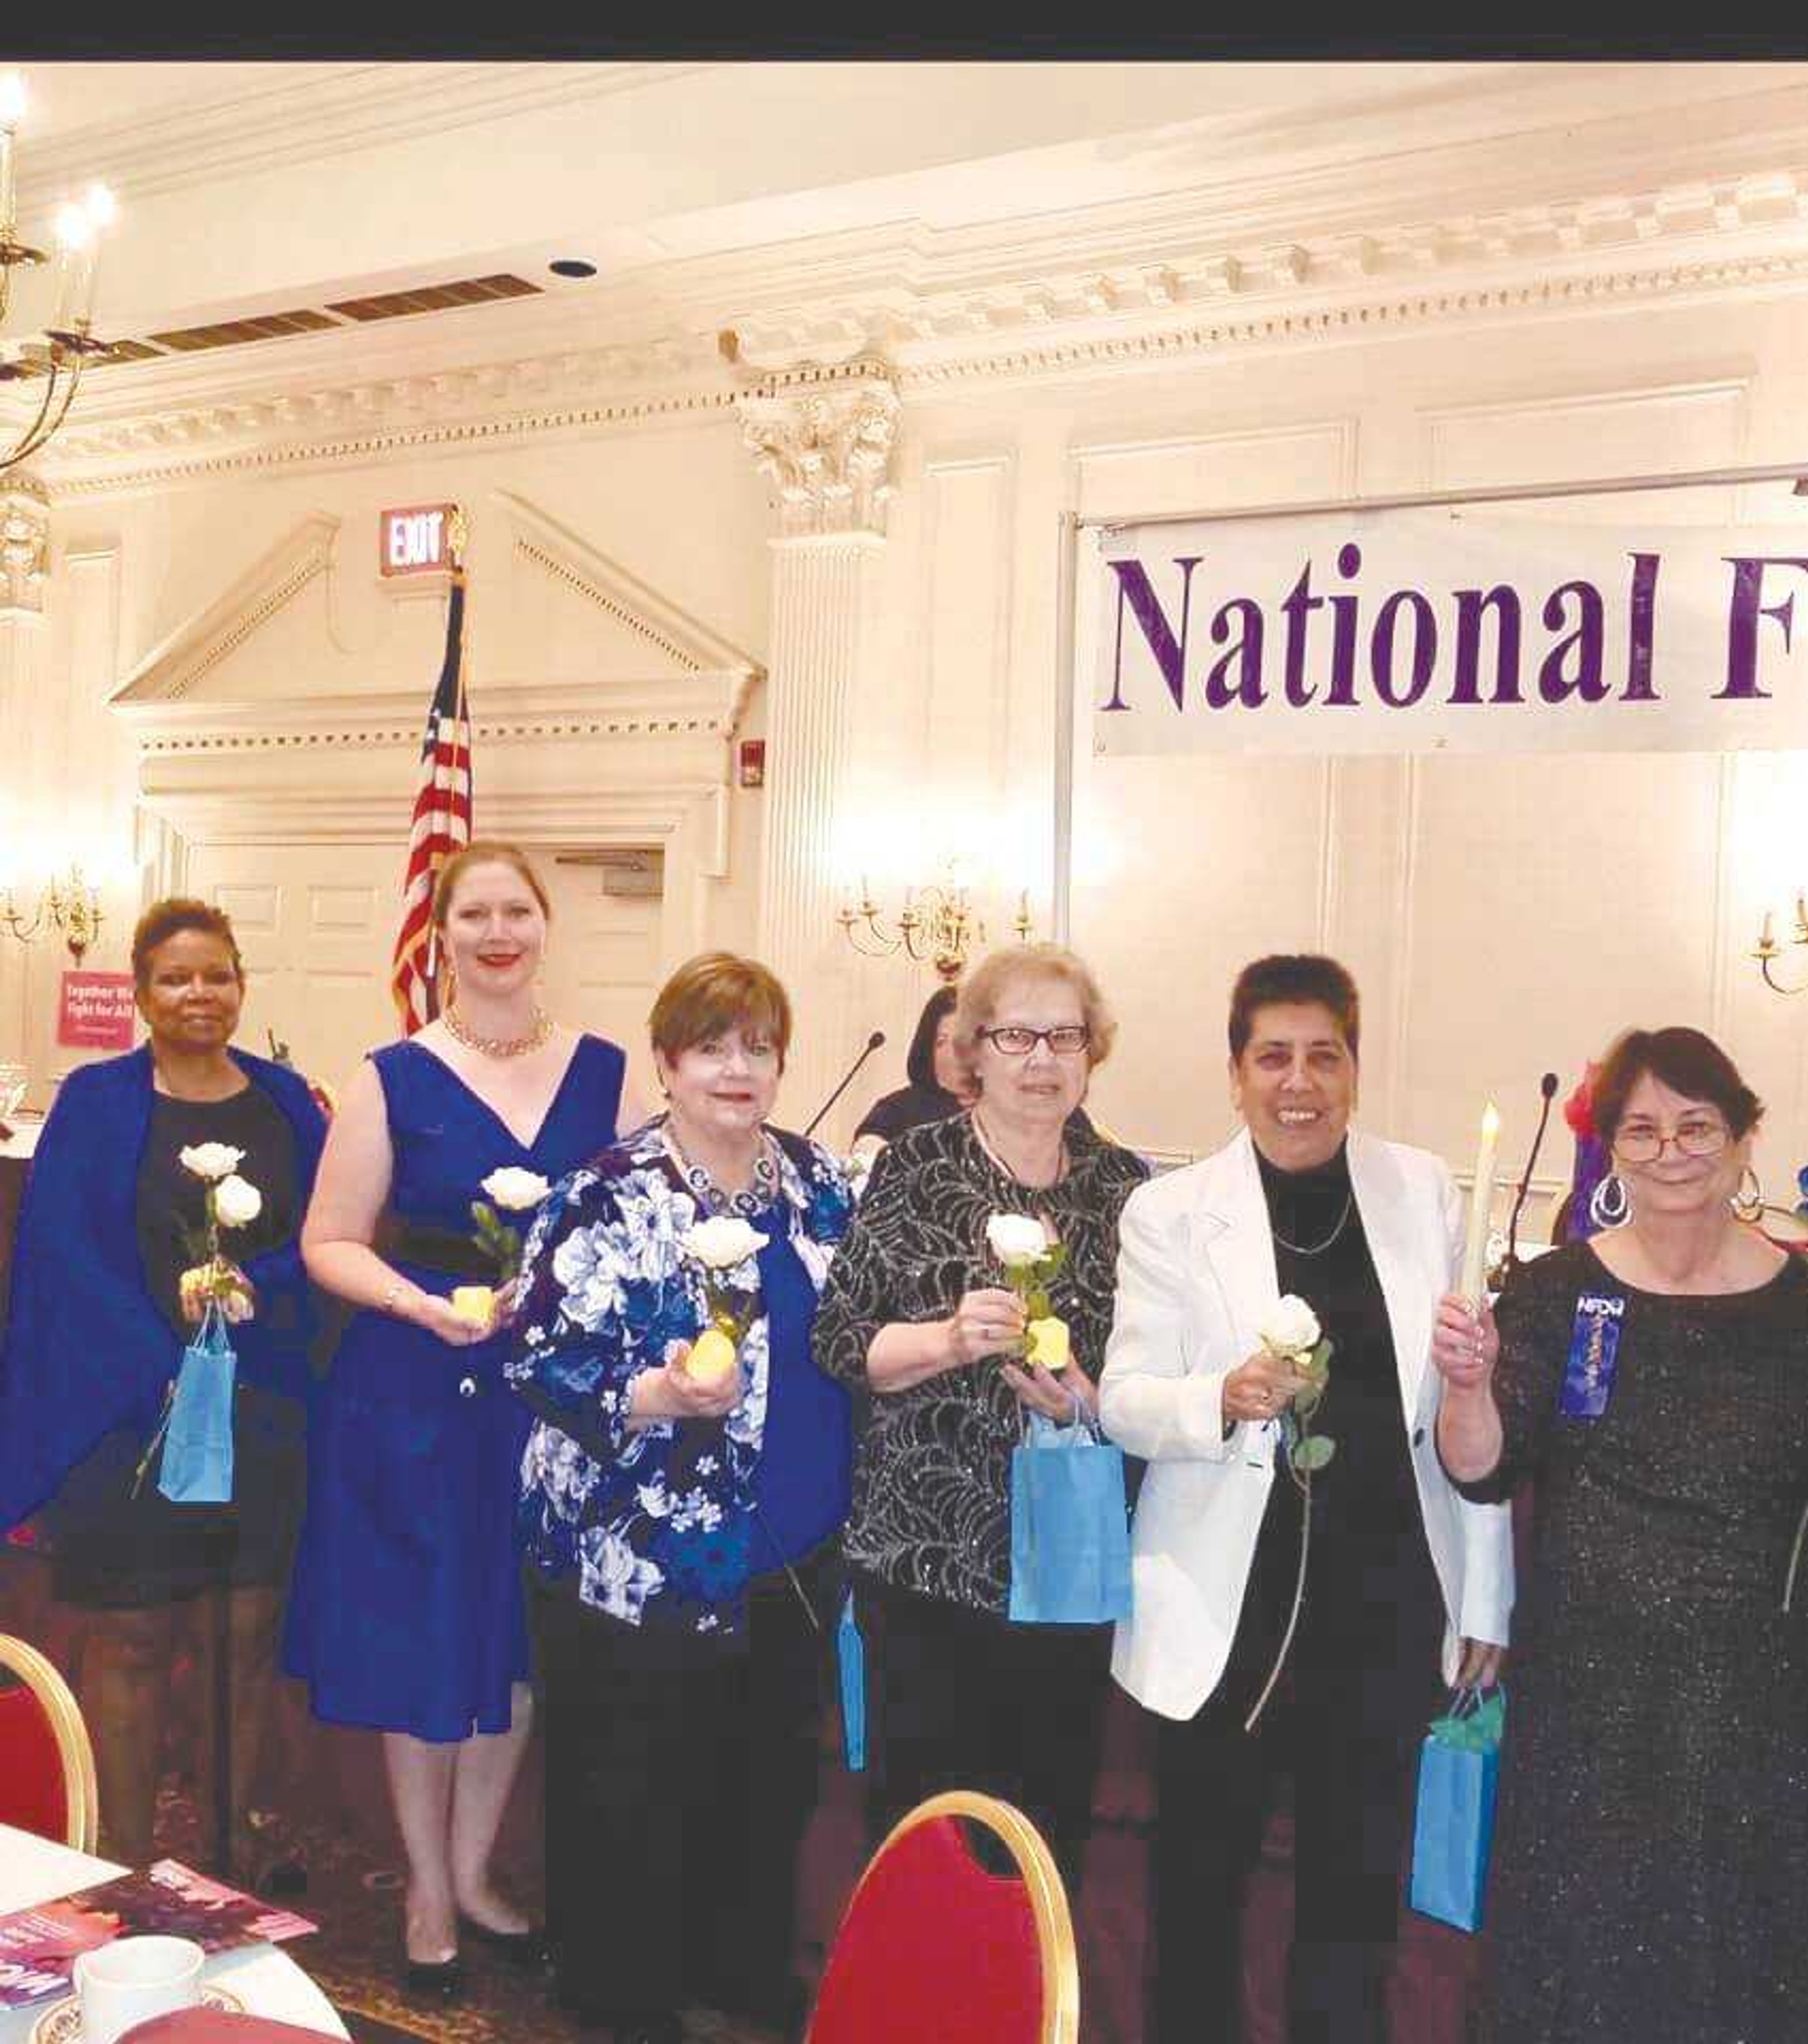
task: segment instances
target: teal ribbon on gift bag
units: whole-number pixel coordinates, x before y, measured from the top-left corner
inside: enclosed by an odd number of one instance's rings
[[[223,1504],[232,1500],[233,1477],[233,1408],[237,1360],[218,1303],[210,1300],[200,1328],[184,1352],[167,1411],[158,1488],[163,1496],[178,1503]]]

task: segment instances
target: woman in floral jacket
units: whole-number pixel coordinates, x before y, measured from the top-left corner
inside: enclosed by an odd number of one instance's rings
[[[649,1030],[670,1112],[564,1182],[546,1205],[528,1246],[509,1378],[538,1417],[523,1460],[521,1527],[537,1587],[547,1741],[548,1923],[563,2003],[581,2017],[612,2023],[618,2040],[676,2044],[679,2007],[698,2002],[744,2019],[792,2028],[801,1997],[790,1973],[794,1862],[814,1793],[816,1705],[835,1607],[837,1537],[848,1507],[851,1441],[848,1393],[810,1359],[816,1303],[850,1214],[850,1191],[838,1161],[809,1140],[767,1127],[791,1032],[789,1000],[764,966],[713,952],[681,966],[655,1001]]]

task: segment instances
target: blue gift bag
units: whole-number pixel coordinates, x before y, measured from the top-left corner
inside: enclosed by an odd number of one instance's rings
[[[855,1612],[853,1593],[850,1589],[845,1595],[837,1629],[837,1642],[841,1708],[844,1765],[850,1773],[864,1770],[865,1696],[864,1644]]]
[[[1481,1927],[1495,1810],[1504,1696],[1497,1689],[1487,1700],[1464,1712],[1460,1700],[1452,1712],[1434,1722],[1421,1747],[1409,1900],[1416,1911],[1469,1933]]]
[[[174,1502],[219,1504],[232,1501],[233,1473],[233,1412],[236,1359],[217,1303],[210,1301],[202,1327],[183,1353],[167,1419],[158,1487],[163,1496]]]
[[[1011,1556],[1009,1617],[1026,1623],[1098,1623],[1126,1617],[1131,1610],[1130,1544],[1122,1450],[1103,1439],[1075,1398],[1075,1424],[1064,1427],[1032,1412],[1025,1439],[1013,1452],[1010,1481]]]

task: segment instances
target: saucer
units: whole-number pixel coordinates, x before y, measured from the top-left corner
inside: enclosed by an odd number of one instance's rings
[[[82,2044],[81,2008],[79,1996],[72,1994],[52,2004],[41,2014],[29,2033],[29,2044]],[[245,2013],[245,2004],[239,1996],[210,1982],[204,1982],[200,1989],[201,2005],[237,2013]]]

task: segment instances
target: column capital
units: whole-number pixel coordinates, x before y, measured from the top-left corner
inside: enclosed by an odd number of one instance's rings
[[[900,404],[894,383],[883,363],[857,363],[831,382],[817,381],[806,372],[778,377],[737,400],[744,445],[773,490],[784,537],[864,535],[883,538],[888,502],[894,490],[891,472]]]
[[[15,469],[0,474],[0,616],[15,613],[41,614],[48,573],[51,501],[47,487],[29,471]]]

